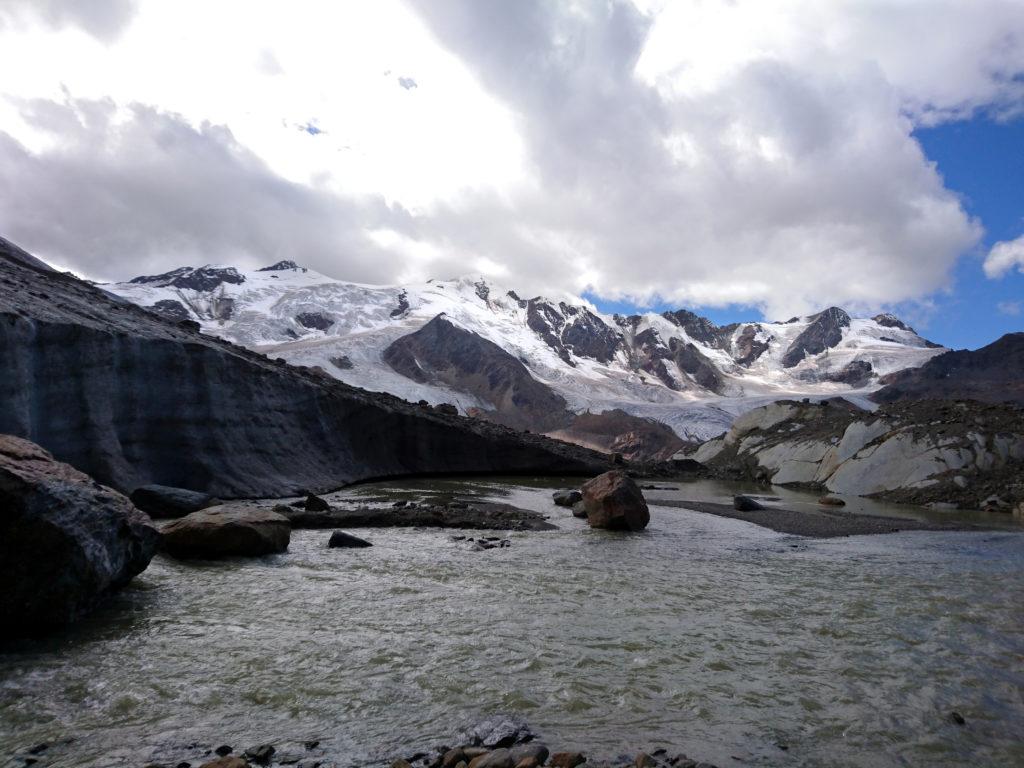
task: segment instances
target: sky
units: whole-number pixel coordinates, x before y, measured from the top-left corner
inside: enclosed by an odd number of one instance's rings
[[[1024,0],[566,0],[377,0],[370,2],[223,0],[0,0],[0,234],[60,267],[97,280],[122,280],[187,264],[221,263],[253,268],[287,257],[338,279],[387,284],[478,274],[525,295],[583,295],[605,312],[690,307],[718,321],[787,318],[839,304],[857,315],[893,310],[946,346],[976,348],[1024,325]]]

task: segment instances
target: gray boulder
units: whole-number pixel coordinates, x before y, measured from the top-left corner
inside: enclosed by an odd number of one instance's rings
[[[4,585],[0,593],[0,623],[8,633],[25,634],[72,622],[94,607],[102,598],[127,584],[132,577],[146,569],[159,544],[160,534],[149,518],[120,494],[93,481],[90,477],[63,463],[32,442],[7,435],[0,435],[0,573]]]
[[[155,519],[166,518],[179,518],[196,511],[218,504],[219,500],[208,494],[175,487],[154,484],[136,488],[129,497],[135,506]]]
[[[733,499],[733,508],[739,511],[757,511],[765,509],[763,505],[751,497],[744,495],[736,495]]]
[[[579,490],[573,489],[569,490],[563,490],[555,491],[552,495],[554,503],[559,506],[567,507],[571,507],[578,502],[582,500],[582,495]]]
[[[285,552],[289,545],[291,525],[286,517],[270,510],[239,504],[214,507],[195,512],[164,527],[164,551],[178,559],[217,559],[227,557],[249,557]]]
[[[360,548],[371,547],[372,543],[363,539],[341,531],[334,531],[329,538],[328,548]]]

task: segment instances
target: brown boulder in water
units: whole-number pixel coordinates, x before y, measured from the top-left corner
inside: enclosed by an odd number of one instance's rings
[[[286,517],[270,510],[239,504],[218,506],[196,512],[169,524],[163,530],[165,551],[172,556],[181,559],[214,559],[228,557],[258,556],[286,551],[289,545],[291,525]]]
[[[641,491],[634,481],[622,470],[612,470],[596,477],[584,484],[581,489],[588,522],[591,527],[615,530],[639,531],[646,527],[650,519],[648,507]]]
[[[10,634],[30,633],[75,621],[108,594],[120,588],[147,567],[159,544],[160,534],[148,516],[136,509],[127,498],[56,459],[33,442],[0,434],[0,579],[5,587],[0,592],[0,623]]]

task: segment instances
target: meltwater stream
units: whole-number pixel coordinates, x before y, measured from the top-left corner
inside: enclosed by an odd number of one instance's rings
[[[289,553],[265,559],[198,564],[158,558],[115,602],[62,636],[20,644],[0,655],[0,764],[21,765],[11,754],[39,742],[51,743],[48,766],[141,766],[168,745],[195,742],[241,746],[285,740],[319,739],[340,765],[379,763],[440,742],[464,723],[495,712],[519,713],[552,745],[607,759],[661,746],[724,766],[1014,766],[1024,764],[1024,534],[1013,531],[958,533],[921,532],[813,541],[779,534],[742,522],[654,504],[649,530],[633,536],[594,531],[550,503],[550,488],[540,483],[478,480],[446,483],[447,491],[478,492],[551,514],[560,531],[511,534],[512,547],[478,552],[450,539],[456,531],[362,529],[375,546],[359,550],[326,550],[327,531],[294,531]],[[347,495],[429,491],[438,481],[409,481],[350,490]],[[967,718],[963,727],[946,719],[952,709]]]

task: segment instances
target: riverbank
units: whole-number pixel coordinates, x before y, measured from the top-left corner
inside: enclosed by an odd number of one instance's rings
[[[975,531],[992,530],[983,526],[957,522],[933,522],[900,517],[884,517],[823,508],[791,509],[764,504],[762,509],[751,511],[740,511],[730,505],[704,501],[652,500],[651,504],[692,510],[721,517],[753,523],[776,532],[815,538],[829,538],[896,533],[902,531]]]

